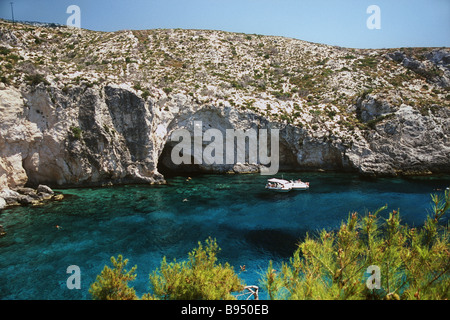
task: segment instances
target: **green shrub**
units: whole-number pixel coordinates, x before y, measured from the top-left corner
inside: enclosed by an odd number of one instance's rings
[[[146,99],[150,96],[150,92],[146,89],[144,91],[143,89],[142,95],[141,95],[144,100],[148,100]]]
[[[35,74],[29,75],[29,74],[25,76],[25,81],[28,85],[35,86],[39,84],[39,83],[43,83],[47,85],[49,85],[50,84],[43,75],[39,74]]]
[[[373,57],[368,56],[361,59],[358,59],[357,62],[358,62],[357,66],[361,67],[374,68],[378,63],[377,59]]]
[[[101,274],[96,277],[96,281],[90,286],[89,292],[94,300],[135,300],[137,297],[134,289],[128,286],[128,282],[135,280],[136,276],[136,270],[137,266],[134,266],[131,270],[127,271],[125,268],[128,263],[128,259],[123,260],[123,258],[120,254],[117,259],[111,256],[112,269],[106,265],[101,273]]]
[[[274,91],[272,91],[272,95],[273,94],[275,98],[282,100],[286,100],[291,98],[292,97],[292,93],[288,92]]]
[[[133,85],[133,87],[136,91],[141,90],[142,90],[142,88],[140,84],[141,83],[137,83]]]
[[[333,110],[329,110],[328,112],[327,110],[327,115],[328,115],[330,119],[334,119],[335,115],[336,117],[337,112]]]
[[[167,95],[171,93],[173,90],[173,88],[166,87],[166,88],[163,89],[163,90]]]
[[[150,276],[150,283],[154,296],[159,299],[184,300],[193,300],[200,299],[207,300],[234,299],[231,293],[243,290],[243,285],[231,266],[227,263],[224,265],[217,263],[217,254],[220,250],[215,240],[208,239],[204,248],[200,242],[198,248],[193,250],[189,255],[188,261],[167,263],[164,257],[160,269],[153,272]]]
[[[439,222],[450,208],[450,196],[447,188],[444,198],[432,195],[432,213],[428,216],[423,228],[417,229],[400,224],[400,212],[393,210],[387,219],[381,219],[378,214],[384,207],[373,214],[369,213],[361,219],[356,213],[350,214],[347,222],[342,224],[339,230],[335,232],[322,231],[319,236],[315,238],[308,236],[300,245],[288,263],[283,263],[280,272],[275,272],[271,261],[263,280],[263,284],[272,299],[423,299],[427,300],[448,299],[450,288],[450,259],[448,226],[440,226]],[[380,270],[380,288],[370,288],[366,282],[371,280],[368,273],[365,280],[362,276],[367,271],[369,266],[378,266]]]
[[[22,57],[18,55],[12,53],[8,55],[7,58],[7,59],[11,61],[15,64],[16,63],[21,59],[22,59]]]
[[[11,83],[10,79],[7,77],[2,75],[1,77],[0,75],[0,82],[4,82],[3,83],[8,85],[9,84]]]
[[[78,127],[73,126],[71,127],[70,128],[70,129],[75,139],[80,140],[82,136],[82,129]]]
[[[0,46],[0,55],[8,55],[11,51],[11,50],[3,46]]]
[[[143,295],[142,299],[165,299],[173,300],[177,299],[188,300],[204,299],[202,300],[236,299],[231,293],[243,290],[243,285],[231,266],[227,263],[223,265],[217,262],[217,254],[220,250],[215,240],[207,239],[205,248],[201,243],[188,255],[188,261],[167,263],[166,258],[163,258],[160,268],[149,275],[151,292]],[[121,300],[138,299],[134,289],[128,286],[128,282],[135,280],[136,265],[129,271],[124,269],[128,261],[123,259],[120,254],[117,259],[111,258],[114,269],[105,266],[101,274],[97,276],[96,280],[90,287],[89,291],[93,299],[110,300]]]

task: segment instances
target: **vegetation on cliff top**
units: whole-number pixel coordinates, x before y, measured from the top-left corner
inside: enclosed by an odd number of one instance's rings
[[[421,110],[430,110],[433,106],[450,107],[449,67],[433,60],[437,51],[447,49],[429,48],[373,49],[351,49],[308,42],[284,37],[253,35],[207,30],[158,29],[154,30],[126,30],[115,32],[100,32],[85,30],[76,30],[61,26],[53,28],[10,23],[0,19],[0,65],[1,81],[9,85],[20,86],[24,83],[31,85],[41,83],[67,90],[72,86],[79,85],[88,87],[110,83],[127,84],[145,99],[152,97],[157,99],[179,93],[187,94],[195,98],[198,103],[225,105],[251,110],[269,117],[299,125],[303,125],[316,115],[316,120],[323,123],[332,121],[348,127],[361,125],[357,118],[348,108],[368,93],[395,106],[402,104],[412,105]]]

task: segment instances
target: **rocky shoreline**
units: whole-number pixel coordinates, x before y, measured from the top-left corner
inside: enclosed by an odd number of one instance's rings
[[[13,190],[11,189],[5,189],[0,192],[0,210],[10,207],[19,206],[40,206],[50,201],[59,201],[64,199],[64,195],[62,193],[58,193],[54,192],[51,188],[45,185],[39,185],[36,189],[27,187],[20,187]]]

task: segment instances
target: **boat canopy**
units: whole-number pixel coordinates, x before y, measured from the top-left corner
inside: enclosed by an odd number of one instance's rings
[[[268,178],[268,182],[279,183],[286,184],[284,183],[289,183],[289,181],[281,179],[273,178],[269,179]]]

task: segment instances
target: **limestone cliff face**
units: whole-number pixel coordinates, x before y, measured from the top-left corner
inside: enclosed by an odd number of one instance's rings
[[[358,50],[333,47],[278,37],[251,36],[215,31],[172,30],[128,31],[105,33],[86,31],[76,33],[63,27],[49,28],[16,25],[0,22],[0,190],[16,189],[25,186],[98,186],[114,183],[161,183],[171,172],[258,172],[261,167],[261,163],[174,165],[170,156],[176,142],[169,139],[176,129],[193,130],[194,121],[202,121],[202,132],[212,128],[220,130],[224,136],[227,129],[280,129],[280,170],[331,170],[352,171],[370,175],[424,174],[450,172],[450,110],[449,105],[450,53],[449,49],[373,50]]]
[[[65,94],[53,90],[53,103],[45,86],[39,86],[27,92],[21,92],[13,88],[0,89],[0,98],[2,102],[2,118],[6,120],[2,122],[0,139],[2,160],[0,175],[2,186],[12,188],[26,184],[35,185],[42,183],[56,186],[79,185],[100,185],[104,183],[153,182],[162,178],[156,172],[154,156],[151,107],[130,91],[108,86],[101,90],[74,88]]]
[[[171,141],[170,136],[174,130],[185,128],[193,132],[193,121],[202,121],[203,132],[210,128],[220,129],[225,136],[225,129],[280,128],[280,169],[303,170],[314,170],[318,169],[358,171],[365,174],[383,174],[449,172],[450,146],[450,113],[448,109],[422,114],[405,105],[395,109],[385,105],[375,106],[371,97],[360,103],[358,107],[364,119],[389,115],[374,125],[372,130],[354,136],[352,140],[347,141],[338,136],[331,136],[326,132],[312,132],[293,125],[271,121],[250,111],[240,111],[230,107],[198,104],[191,97],[179,94],[161,101],[145,100],[136,94],[133,89],[114,85],[85,89],[75,87],[65,93],[40,85],[23,91],[4,86],[0,92],[2,122],[0,126],[0,189],[42,184],[53,186],[96,186],[112,183],[159,183],[165,180],[158,170],[178,172],[182,171],[215,172],[258,172],[259,166],[254,164],[228,165],[206,165],[176,166],[171,162],[170,150],[178,141]]]
[[[400,107],[392,109],[387,113],[378,116],[372,124],[373,129],[364,133],[364,139],[355,143],[347,152],[353,164],[361,172],[367,174],[385,174],[389,175],[406,174],[416,174],[449,173],[450,165],[448,158],[450,154],[450,109],[444,108],[422,114],[411,106],[401,105]],[[383,113],[383,106],[378,110]]]

